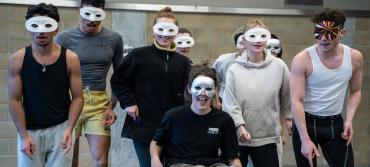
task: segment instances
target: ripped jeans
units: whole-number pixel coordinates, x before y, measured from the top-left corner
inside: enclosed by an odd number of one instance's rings
[[[341,135],[344,129],[343,126],[343,119],[341,115],[327,116],[318,116],[311,114],[307,113],[305,114],[307,130],[309,136],[311,140],[316,146],[320,145],[323,155],[330,167],[354,167],[354,161],[353,150],[351,144],[346,145],[347,141],[343,139]],[[293,145],[295,157],[296,159],[297,167],[310,167],[309,162],[301,153],[301,140],[297,128],[293,123]],[[317,160],[315,157],[313,160],[314,166],[317,166]]]

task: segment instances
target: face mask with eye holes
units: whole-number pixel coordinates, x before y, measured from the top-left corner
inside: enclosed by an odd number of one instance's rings
[[[81,8],[80,9],[80,16],[84,19],[91,21],[100,21],[104,20],[106,15],[104,11],[105,10],[99,9],[101,8],[91,7],[83,7]]]
[[[29,18],[25,23],[25,26],[28,31],[33,32],[39,33],[42,32],[50,32],[54,31],[58,28],[58,24],[57,21],[49,17],[45,16],[37,16]]]
[[[321,39],[324,37],[328,40],[332,40],[336,38],[339,34],[340,28],[339,26],[336,26],[335,22],[329,21],[324,21],[316,23],[315,24],[315,28],[314,33],[315,39],[323,40]]]
[[[174,40],[174,41],[176,45],[176,47],[181,48],[183,48],[192,47],[195,43],[193,38],[189,36],[178,36],[180,37],[176,37]]]
[[[191,91],[190,91],[193,96],[197,96],[201,95],[202,92],[205,92],[205,95],[210,98],[214,96],[215,92],[215,83],[213,79],[209,77],[203,76],[198,76],[193,80],[191,88]]]
[[[166,22],[160,22],[156,23],[153,27],[153,32],[158,35],[167,36],[176,36],[178,32],[178,28],[174,23]]]
[[[267,42],[266,46],[267,50],[268,50],[272,53],[279,54],[281,51],[281,44],[280,40],[276,39],[269,39]]]
[[[244,33],[244,37],[247,41],[254,42],[263,42],[268,41],[269,38],[270,40],[271,34],[267,29],[261,28],[253,28],[251,29],[250,29],[246,32]]]

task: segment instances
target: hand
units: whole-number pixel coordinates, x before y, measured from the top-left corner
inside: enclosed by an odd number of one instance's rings
[[[320,156],[319,152],[317,148],[311,140],[307,140],[307,141],[302,142],[301,151],[302,155],[307,158],[309,162],[311,167],[313,167],[313,158],[316,156]]]
[[[103,121],[106,126],[109,126],[113,124],[114,123],[115,123],[117,117],[114,111],[110,108],[108,108],[104,113],[103,118],[104,120]]]
[[[251,140],[251,136],[249,132],[246,130],[244,125],[242,125],[238,127],[238,131],[239,137],[238,136],[239,141],[244,143],[245,142],[249,142]]]
[[[136,122],[137,117],[138,119],[139,113],[138,106],[136,105],[132,105],[134,106],[126,107],[125,110],[127,111],[128,115],[130,115]]]
[[[25,136],[27,137],[21,138],[21,151],[25,154],[32,160],[32,156],[36,151],[35,143],[34,142],[31,136],[27,135]]]
[[[292,129],[293,125],[292,127],[293,123],[292,119],[285,119],[285,122],[288,134],[291,136],[292,134]]]
[[[65,154],[67,154],[69,151],[72,145],[72,130],[73,132],[72,128],[68,127],[64,132],[62,137],[62,141],[61,143],[62,149],[63,149]]]
[[[346,121],[344,124],[344,130],[342,134],[342,138],[346,140],[347,140],[347,146],[351,143],[353,135],[353,131],[352,122],[350,121]]]
[[[160,161],[159,157],[152,157],[151,160],[151,167],[163,167],[162,163]]]
[[[283,140],[281,142],[284,147],[286,143],[286,140],[284,136],[281,136],[281,140]]]

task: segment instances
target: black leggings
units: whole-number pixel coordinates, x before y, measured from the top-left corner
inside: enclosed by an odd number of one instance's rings
[[[242,165],[242,167],[246,167],[248,163],[248,156],[250,156],[253,163],[254,167],[277,167],[279,166],[279,162],[277,152],[277,147],[275,143],[270,143],[272,144],[261,145],[263,146],[252,147],[244,146],[240,146],[240,158]]]
[[[306,121],[307,131],[309,136],[312,141],[316,146],[320,145],[323,154],[328,164],[332,167],[354,167],[354,161],[353,150],[351,144],[348,147],[346,144],[347,141],[343,139],[341,135],[343,131],[343,119],[340,115],[328,117],[321,117],[306,113]],[[299,134],[297,129],[294,124],[293,131],[293,145],[297,166],[298,167],[310,167],[309,162],[301,153],[301,142]],[[313,160],[315,167],[317,166],[317,160],[315,157]]]

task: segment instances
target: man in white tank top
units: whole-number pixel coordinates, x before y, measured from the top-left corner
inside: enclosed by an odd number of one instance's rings
[[[320,145],[324,156],[328,164],[332,167],[338,166],[353,167],[354,163],[353,152],[351,144],[353,133],[352,121],[361,99],[362,68],[363,64],[363,57],[360,52],[345,45],[339,42],[345,33],[344,25],[346,18],[342,12],[332,9],[324,9],[313,16],[311,20],[315,25],[314,35],[316,39],[316,44],[308,48],[297,54],[293,60],[291,70],[291,85],[290,90],[291,94],[292,110],[295,125],[293,131],[293,143],[296,160],[298,167],[307,167],[316,165],[316,157],[320,155],[318,151],[318,145]],[[345,113],[346,117],[343,121],[341,114]]]

